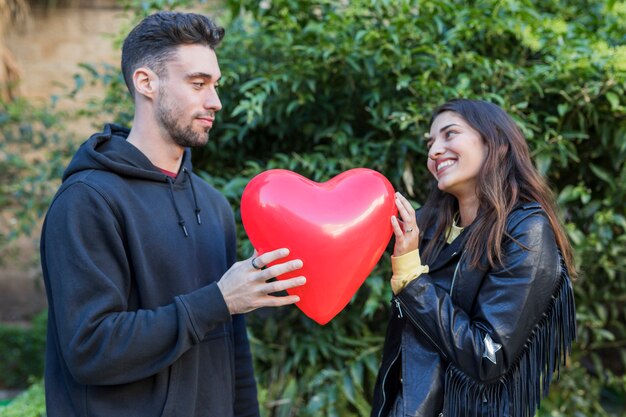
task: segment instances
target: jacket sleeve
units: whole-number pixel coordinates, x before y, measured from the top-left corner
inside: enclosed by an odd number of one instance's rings
[[[58,335],[58,349],[76,381],[83,384],[112,385],[132,382],[155,374],[173,363],[192,346],[200,342],[210,330],[219,324],[230,320],[230,315],[217,285],[211,284],[188,294],[175,297],[170,304],[149,310],[128,311],[127,297],[131,284],[131,269],[124,244],[123,231],[113,206],[109,205],[105,197],[92,187],[82,183],[76,183],[65,189],[52,204],[45,223],[41,243],[42,265],[49,294],[51,316]]]
[[[423,274],[397,295],[404,311],[416,328],[437,347],[443,357],[462,373],[477,381],[486,382],[495,380],[504,375],[516,363],[535,328],[545,315],[558,285],[560,263],[554,235],[547,218],[541,214],[533,214],[508,229],[509,236],[503,244],[503,265],[486,271],[477,296],[470,311],[465,311],[455,304],[450,295],[434,285],[430,274]],[[457,276],[455,280],[463,280],[463,276]],[[464,294],[455,294],[458,299]]]
[[[398,294],[408,283],[417,278],[423,273],[429,272],[429,267],[426,265],[422,265],[419,250],[417,249],[406,254],[396,257],[392,255],[391,258],[393,275],[390,283],[394,294]]]

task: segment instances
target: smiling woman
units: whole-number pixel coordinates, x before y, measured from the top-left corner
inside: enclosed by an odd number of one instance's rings
[[[488,148],[480,133],[471,127],[458,113],[451,111],[443,111],[436,117],[431,126],[430,138],[427,143],[429,157],[427,164],[429,170],[436,179],[439,190],[454,195],[459,202],[459,206],[465,210],[460,213],[462,226],[471,224],[476,215],[478,201],[476,192],[478,177],[487,156]]]
[[[534,414],[539,404],[538,391],[546,395],[553,374],[566,359],[576,332],[573,294],[569,276],[574,273],[570,245],[556,215],[555,205],[549,188],[533,167],[525,140],[511,118],[499,107],[484,101],[454,100],[436,109],[431,120],[427,166],[435,181],[429,198],[417,213],[403,196],[398,194],[396,202],[400,218],[391,218],[395,236],[391,282],[396,310],[390,321],[374,397],[373,417],[440,416],[519,417]]]

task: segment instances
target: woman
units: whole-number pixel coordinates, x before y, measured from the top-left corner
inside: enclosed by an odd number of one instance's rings
[[[564,362],[576,334],[574,301],[569,276],[574,274],[572,250],[558,218],[550,190],[533,166],[525,140],[511,118],[498,106],[483,101],[453,100],[438,108],[431,119],[427,166],[435,179],[436,186],[417,215],[407,200],[398,193],[396,201],[400,218],[391,217],[395,240],[391,285],[394,293],[392,311],[374,395],[372,417],[418,416],[423,417],[495,416],[510,417],[533,416],[554,374]]]

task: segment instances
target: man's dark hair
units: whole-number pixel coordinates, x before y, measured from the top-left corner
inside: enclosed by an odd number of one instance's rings
[[[208,46],[213,49],[219,44],[223,37],[225,32],[224,28],[218,26],[209,18],[199,14],[163,11],[151,15],[145,18],[129,33],[124,42],[122,49],[121,66],[125,82],[130,93],[134,98],[133,74],[136,69],[142,66],[146,66],[160,76],[166,76],[166,62],[172,57],[177,46],[198,44]]]

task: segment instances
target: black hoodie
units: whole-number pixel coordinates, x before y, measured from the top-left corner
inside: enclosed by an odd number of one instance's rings
[[[41,239],[41,259],[49,305],[49,317],[45,379],[48,417],[198,416],[214,417],[255,416],[259,414],[250,352],[243,316],[231,316],[216,283],[236,259],[235,225],[231,209],[224,197],[191,172],[190,152],[186,150],[177,179],[172,179],[158,170],[143,153],[126,141],[129,130],[108,124],[102,133],[94,135],[80,147],[64,174],[63,182],[48,211]]]

